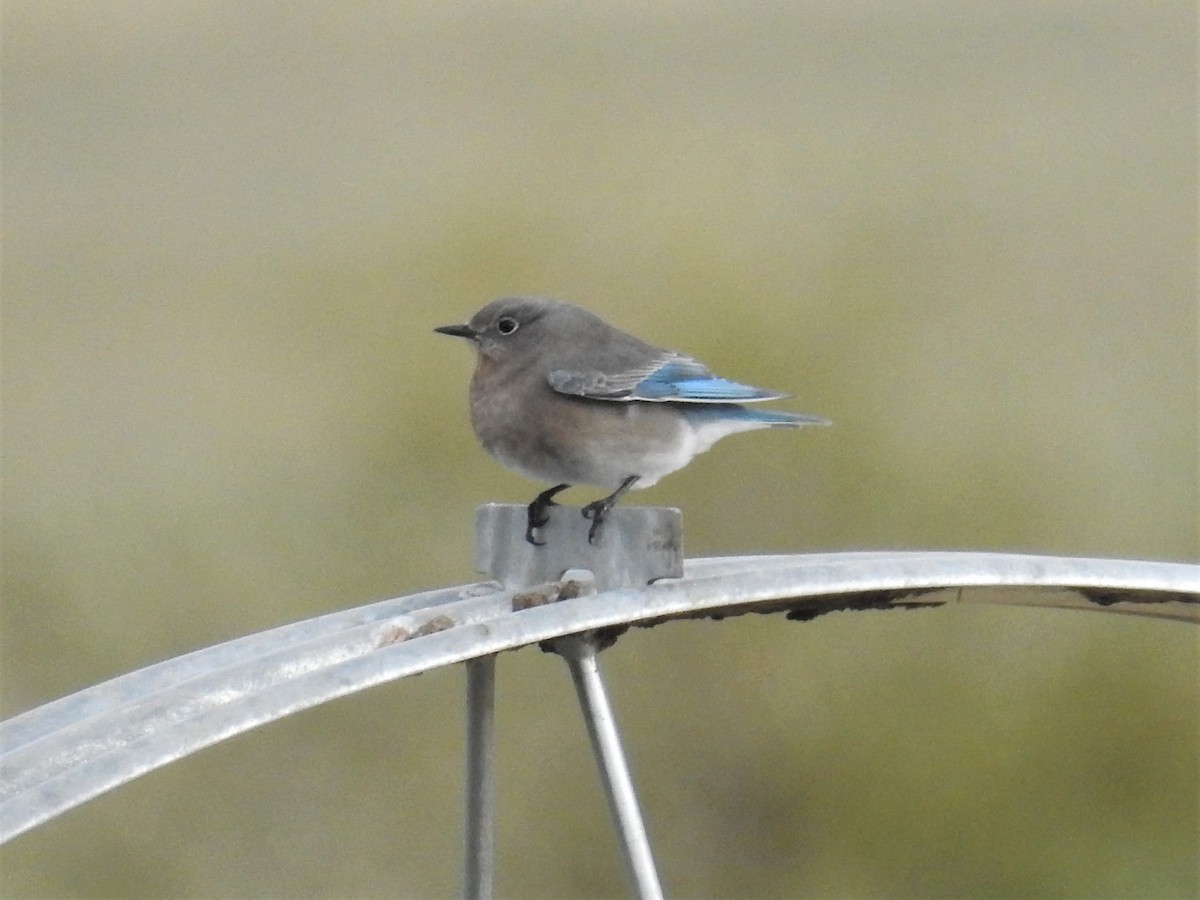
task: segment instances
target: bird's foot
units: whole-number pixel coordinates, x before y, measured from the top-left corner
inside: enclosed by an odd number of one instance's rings
[[[588,540],[589,544],[595,545],[600,534],[605,517],[609,511],[626,491],[639,479],[638,475],[626,477],[620,485],[612,494],[584,506],[581,511],[584,518],[591,520],[591,525],[588,532]]]
[[[601,530],[605,515],[613,504],[605,498],[590,503],[583,507],[581,511],[583,516],[592,521],[588,533],[588,543],[595,545]]]
[[[569,484],[559,484],[542,492],[528,505],[527,527],[525,538],[527,542],[536,546],[541,546],[546,542],[536,539],[534,532],[549,522],[549,516],[547,511],[549,507],[559,505],[552,499],[556,494],[567,488]]]

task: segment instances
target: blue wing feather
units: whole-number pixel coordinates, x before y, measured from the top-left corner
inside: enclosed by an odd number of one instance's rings
[[[754,427],[778,426],[827,425],[829,420],[813,415],[742,408],[739,403],[778,399],[787,395],[735,382],[715,376],[702,364],[692,358],[673,354],[665,354],[641,369],[632,368],[613,373],[590,370],[577,371],[554,369],[547,375],[547,382],[557,392],[591,399],[630,402],[674,402],[688,405],[685,415],[692,423],[715,422],[742,422]]]
[[[603,400],[702,403],[734,403],[781,399],[785,394],[738,383],[713,375],[704,365],[689,357],[673,354],[664,354],[641,368],[632,368],[616,372],[554,369],[548,373],[547,381],[554,390],[564,394]]]
[[[781,398],[782,394],[728,380],[714,375],[698,362],[685,356],[669,360],[646,376],[632,388],[628,399],[656,401],[697,402],[723,403],[756,401]]]

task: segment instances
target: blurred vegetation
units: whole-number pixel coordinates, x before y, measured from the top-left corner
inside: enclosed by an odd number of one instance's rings
[[[683,507],[690,555],[862,548],[960,548],[1184,560],[1197,559],[1196,8],[1186,2],[880,2],[582,4],[413,2],[369,4],[8,0],[3,19],[3,714],[7,716],[143,665],[276,624],[431,586],[470,580],[471,513],[478,502],[527,500],[536,487],[487,460],[470,437],[464,398],[470,355],[430,331],[505,293],[538,293],[575,300],[655,342],[695,354],[725,374],[793,392],[792,408],[830,416],[833,429],[732,439],[633,501]],[[1189,626],[1088,614],[974,609],[682,624],[627,636],[604,656],[668,893],[696,897],[1176,897],[1198,895],[1200,644]],[[381,688],[248,734],[133,782],[16,840],[0,852],[4,896],[450,896],[459,890],[462,674],[451,670]],[[511,897],[621,896],[626,888],[567,678],[556,660],[527,649],[500,661],[499,893]]]

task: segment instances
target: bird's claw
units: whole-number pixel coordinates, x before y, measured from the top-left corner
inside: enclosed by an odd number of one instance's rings
[[[535,531],[549,522],[549,517],[545,510],[546,506],[555,505],[552,500],[544,504],[538,504],[534,502],[528,507],[527,527],[525,535],[525,540],[532,545],[541,546],[545,544],[545,540],[538,540],[535,536]]]
[[[609,495],[586,505],[581,511],[583,516],[592,522],[588,532],[588,540],[589,544],[595,545],[601,531],[603,523],[608,512],[618,501],[625,492],[640,478],[636,475],[630,475],[623,479],[615,491]]]
[[[592,523],[588,531],[588,540],[589,544],[595,545],[600,533],[606,515],[612,504],[607,502],[607,498],[589,504],[582,508],[581,513],[585,519],[589,519]]]
[[[534,531],[549,523],[548,507],[558,505],[553,499],[554,495],[567,488],[569,485],[561,484],[540,493],[527,507],[527,527],[524,540],[535,546],[543,546],[545,541],[536,539]]]

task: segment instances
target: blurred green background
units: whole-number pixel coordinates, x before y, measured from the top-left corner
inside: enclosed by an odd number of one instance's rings
[[[1197,559],[1196,8],[1188,2],[465,3],[7,1],[3,11],[3,714],[7,716],[147,664],[277,624],[420,589],[470,580],[472,508],[485,501],[526,502],[539,487],[494,465],[472,442],[466,415],[467,348],[430,332],[504,293],[537,293],[574,300],[658,344],[688,351],[727,375],[793,392],[789,408],[830,416],[834,428],[733,438],[632,501],[683,507],[689,555],[879,548],[952,548],[1186,560]],[[1192,626],[1089,613],[978,609],[827,616],[807,625],[756,617],[632,632],[604,657],[667,893],[691,897],[1196,897],[1200,840],[1200,646]],[[380,688],[251,732],[135,781],[13,841],[0,854],[5,896],[448,897],[459,891],[463,676],[454,669]],[[529,649],[500,659],[498,893],[502,897],[622,896],[625,882],[568,680],[559,661]]]

